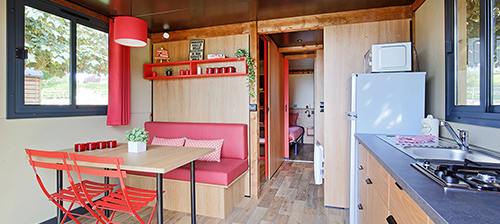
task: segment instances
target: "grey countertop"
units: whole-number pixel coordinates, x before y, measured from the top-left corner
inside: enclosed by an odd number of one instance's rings
[[[373,134],[356,134],[357,140],[367,148],[369,152],[386,170],[422,209],[436,224],[441,223],[463,224],[478,223],[484,224],[491,223],[500,223],[500,218],[498,214],[500,211],[500,193],[488,192],[483,192],[455,189],[445,189],[409,165],[415,162],[415,160],[383,141]]]

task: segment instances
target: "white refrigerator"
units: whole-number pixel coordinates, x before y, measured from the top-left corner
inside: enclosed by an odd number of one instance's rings
[[[349,79],[351,90],[351,107],[350,111],[346,112],[346,117],[351,120],[350,146],[350,217],[351,223],[357,223],[357,174],[358,170],[357,157],[357,146],[354,135],[356,133],[383,134],[418,135],[421,133],[421,119],[424,118],[425,100],[425,72],[401,72],[399,73],[382,73],[352,74]]]

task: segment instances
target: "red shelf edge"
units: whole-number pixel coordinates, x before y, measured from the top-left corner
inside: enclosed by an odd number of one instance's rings
[[[228,73],[210,74],[191,75],[187,75],[179,76],[181,75],[170,76],[166,76],[148,77],[144,77],[144,79],[152,80],[169,79],[176,79],[195,78],[200,78],[215,77],[234,76],[243,76],[247,74],[245,73],[240,72],[236,73]]]

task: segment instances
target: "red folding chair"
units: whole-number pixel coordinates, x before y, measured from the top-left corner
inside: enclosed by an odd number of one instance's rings
[[[127,177],[126,171],[121,170],[120,165],[124,163],[122,157],[105,157],[74,154],[69,153],[70,157],[74,163],[73,167],[79,178],[81,178],[81,174],[85,174],[106,177],[118,178],[122,188],[101,199],[94,202],[90,201],[92,206],[107,223],[118,223],[112,221],[116,212],[124,212],[136,218],[140,223],[145,224],[141,217],[136,213],[149,203],[156,199],[156,191],[137,188],[127,187],[124,183],[123,179]],[[81,162],[97,164],[108,164],[104,166],[111,168],[112,169],[106,170],[80,166]],[[104,210],[109,210],[114,211],[108,219],[103,213]],[[151,223],[157,204],[156,202],[148,223]],[[87,194],[87,190],[84,188],[84,193]]]
[[[26,152],[29,158],[29,162],[35,172],[37,180],[42,190],[49,199],[51,201],[65,214],[61,222],[63,224],[67,217],[69,217],[77,223],[82,223],[77,220],[75,216],[97,219],[97,222],[105,223],[98,214],[93,211],[87,204],[90,200],[91,201],[98,196],[108,191],[112,191],[117,184],[104,184],[85,180],[79,183],[75,184],[71,176],[70,171],[72,171],[72,166],[67,164],[68,154],[65,152],[56,152],[26,149]],[[41,168],[65,171],[67,174],[70,186],[58,192],[53,193],[49,193],[37,172],[37,168]],[[75,204],[77,204],[86,208],[92,216],[83,215],[70,212]],[[70,206],[66,209],[59,201],[70,202]],[[82,189],[88,189],[89,194],[84,197],[84,193]],[[33,157],[36,157],[35,161]]]

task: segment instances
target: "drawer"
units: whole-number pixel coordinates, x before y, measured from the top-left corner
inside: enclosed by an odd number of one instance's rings
[[[375,188],[379,194],[383,202],[384,202],[387,208],[389,204],[388,201],[389,190],[388,187],[389,177],[390,177],[386,170],[377,162],[373,156],[369,155],[368,158],[368,162],[370,167],[368,171],[368,176],[372,182]]]
[[[368,170],[368,152],[365,147],[361,144],[358,144],[358,165],[361,165],[363,168],[363,170]]]
[[[397,182],[390,176],[389,190],[390,188],[390,203],[389,208],[390,212],[394,217],[397,223],[406,223],[413,224],[428,223],[433,223],[426,214],[406,192],[402,190],[395,184]]]
[[[368,202],[366,211],[367,219],[368,220],[370,220],[370,223],[387,223],[386,219],[389,215],[389,211],[388,209],[382,200],[382,199],[375,188],[374,189],[374,185],[368,185],[367,189],[368,191]]]

